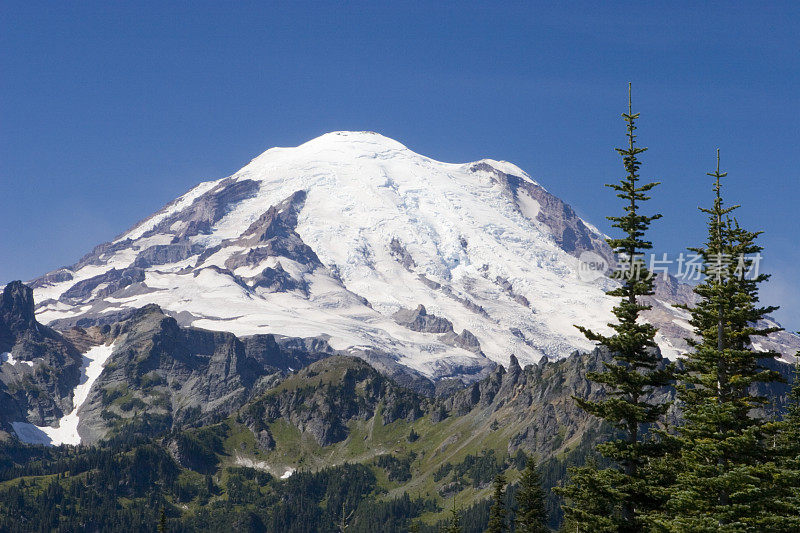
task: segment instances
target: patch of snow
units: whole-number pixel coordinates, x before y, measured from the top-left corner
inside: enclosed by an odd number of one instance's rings
[[[81,441],[78,431],[79,418],[78,411],[87,399],[92,386],[101,373],[114,348],[113,344],[93,347],[84,354],[80,381],[73,392],[73,410],[59,420],[55,427],[45,426],[40,427],[26,422],[12,422],[12,427],[20,440],[27,443],[56,445],[65,444],[78,445]]]
[[[295,471],[294,469],[290,468],[284,472],[280,477],[280,479],[287,479],[293,475]]]
[[[535,221],[541,209],[540,203],[529,195],[527,192],[523,191],[518,195],[517,199],[521,212],[528,218],[533,221]]]
[[[655,340],[658,345],[661,352],[662,356],[671,360],[675,360],[685,355],[683,351],[676,348],[670,340],[661,333],[657,331],[655,338]]]
[[[8,365],[14,366],[18,363],[26,364],[31,367],[33,367],[35,363],[32,361],[28,361],[16,360],[10,352],[6,352],[4,353],[0,353],[0,364],[5,363],[10,364]]]

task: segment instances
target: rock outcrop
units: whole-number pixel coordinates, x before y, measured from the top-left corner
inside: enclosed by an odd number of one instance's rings
[[[34,312],[34,302],[32,289],[17,280],[5,286],[0,298],[0,391],[0,425],[7,426],[11,421],[27,420],[39,425],[49,423],[57,419],[72,408],[72,391],[77,384],[80,376],[81,354],[71,343],[54,330],[37,322]]]
[[[348,424],[354,420],[368,420],[379,415],[383,424],[388,424],[400,419],[412,421],[422,416],[431,400],[410,390],[400,387],[376,371],[360,358],[340,356],[334,356],[312,364],[289,377],[243,410],[241,417],[257,438],[262,443],[262,432],[268,429],[268,425],[279,419],[283,419],[301,431],[312,436],[320,446],[327,446],[345,439],[349,433]]]

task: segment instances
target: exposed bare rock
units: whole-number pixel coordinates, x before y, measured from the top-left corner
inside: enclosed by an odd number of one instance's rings
[[[699,300],[699,296],[693,292],[693,288],[691,285],[678,281],[673,275],[660,273],[655,278],[654,288],[655,298],[664,300],[673,304],[677,304],[691,306],[696,304]]]
[[[30,283],[29,286],[34,289],[41,286],[54,283],[59,283],[72,280],[73,276],[72,272],[66,268],[62,268],[46,274]]]
[[[73,345],[54,330],[37,322],[34,313],[33,289],[16,280],[6,285],[0,296],[0,353],[10,353],[16,364],[0,363],[0,426],[4,426],[13,421],[29,421],[41,425],[54,421],[72,408],[72,390],[78,383],[82,356]]]
[[[244,423],[257,435],[271,423],[281,418],[311,436],[323,447],[346,439],[349,433],[348,422],[355,420],[369,420],[377,415],[379,405],[383,424],[388,424],[400,419],[412,421],[422,417],[430,400],[409,390],[400,387],[381,375],[359,358],[334,356],[312,364],[282,382],[280,386],[245,408],[241,414]]]
[[[132,267],[122,270],[112,269],[104,273],[79,282],[74,285],[63,294],[61,299],[69,301],[76,301],[88,299],[89,297],[100,298],[110,295],[134,283],[144,281],[145,276],[145,272],[142,268],[136,267]]]
[[[141,268],[146,268],[154,266],[179,262],[196,255],[200,254],[205,248],[201,245],[188,243],[177,243],[179,244],[157,245],[151,246],[138,254],[134,262],[134,266]]]
[[[267,267],[259,274],[249,280],[253,288],[259,287],[265,289],[270,292],[276,292],[299,291],[308,296],[308,286],[305,281],[295,279],[287,272],[283,268],[279,261],[274,268]]]
[[[393,317],[396,322],[412,330],[421,332],[432,333],[444,333],[453,332],[453,325],[449,320],[428,314],[425,307],[420,304],[416,309],[412,310],[402,309],[394,313]]]
[[[412,271],[416,266],[414,259],[402,243],[397,237],[393,237],[389,245],[392,254],[407,270]]]
[[[512,285],[508,279],[504,277],[497,276],[495,281],[511,298],[522,305],[526,307],[530,307],[530,303],[526,297],[515,292]]]
[[[614,264],[613,254],[607,243],[583,222],[569,205],[548,192],[539,185],[523,179],[519,176],[510,175],[484,162],[477,162],[472,168],[490,173],[498,183],[504,186],[519,204],[519,197],[523,194],[538,203],[539,208],[535,219],[549,227],[558,245],[564,250],[577,257],[584,251],[592,251],[607,259],[610,264]]]
[[[275,446],[275,441],[271,434],[267,428],[261,430],[254,434],[256,441],[257,445],[261,450],[268,451],[272,450]]]
[[[227,179],[222,181],[210,191],[196,199],[189,207],[165,218],[151,230],[145,233],[145,237],[160,233],[170,233],[174,235],[174,242],[178,242],[182,239],[200,234],[208,233],[213,225],[229,212],[230,208],[242,200],[255,196],[259,189],[259,183],[252,180],[237,180]]]

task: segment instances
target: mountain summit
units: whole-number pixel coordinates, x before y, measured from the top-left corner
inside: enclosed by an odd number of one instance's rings
[[[602,331],[614,302],[603,293],[614,283],[605,277],[588,282],[577,277],[578,256],[586,250],[613,259],[603,235],[514,164],[488,159],[462,164],[442,163],[415,153],[398,142],[373,132],[332,132],[293,148],[270,148],[232,176],[200,184],[109,243],[98,246],[74,265],[33,280],[39,321],[58,327],[109,323],[145,304],[154,303],[185,325],[249,335],[265,332],[294,337],[322,337],[336,350],[377,353],[434,378],[477,373],[515,354],[523,364],[592,348],[572,324],[583,324]],[[672,280],[662,280],[653,315],[663,328],[659,341],[665,355],[676,356],[689,332],[684,313],[671,306],[679,292]]]

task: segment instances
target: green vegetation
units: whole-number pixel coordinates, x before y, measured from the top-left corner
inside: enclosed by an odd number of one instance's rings
[[[774,308],[759,306],[758,285],[769,278],[764,273],[747,277],[752,265],[752,257],[763,249],[754,242],[760,233],[745,231],[730,214],[739,206],[724,207],[721,179],[728,174],[720,172],[717,150],[717,169],[708,175],[714,178],[714,203],[710,209],[702,209],[708,216],[708,239],[703,247],[692,249],[703,257],[704,281],[694,289],[702,301],[691,310],[691,322],[698,338],[686,361],[678,392],[682,404],[685,422],[678,430],[680,450],[669,462],[677,476],[667,491],[669,499],[656,516],[655,523],[672,531],[746,531],[795,531],[796,518],[778,512],[774,507],[777,486],[784,484],[775,443],[775,431],[781,427],[768,423],[760,413],[769,400],[755,392],[754,384],[780,381],[781,375],[762,366],[763,360],[774,358],[777,354],[756,349],[753,344],[755,338],[765,336],[780,329],[758,326]]]
[[[622,231],[623,237],[607,240],[621,263],[611,276],[620,281],[620,286],[607,294],[621,298],[613,310],[617,322],[608,325],[615,331],[613,335],[605,336],[578,325],[587,338],[607,348],[614,361],[604,363],[605,370],[589,374],[589,379],[604,386],[608,397],[597,401],[575,397],[576,401],[583,409],[614,427],[621,436],[598,445],[598,451],[613,464],[603,471],[590,467],[573,471],[571,483],[561,491],[570,500],[565,510],[568,516],[594,530],[609,528],[620,531],[639,532],[643,525],[642,518],[659,503],[656,497],[653,472],[648,469],[648,463],[666,453],[662,443],[646,434],[648,426],[661,421],[669,406],[669,402],[653,403],[651,399],[656,389],[667,386],[674,381],[674,366],[663,362],[655,343],[656,327],[641,320],[641,313],[652,308],[641,300],[653,294],[654,280],[642,256],[653,247],[645,238],[650,224],[662,215],[641,215],[642,204],[649,199],[648,193],[658,182],[640,183],[638,156],[648,149],[636,146],[635,123],[640,114],[632,112],[629,87],[628,112],[622,115],[627,125],[628,147],[616,149],[623,159],[626,175],[618,184],[609,185],[623,201],[624,215],[608,217],[614,227]],[[596,509],[601,513],[589,511],[599,503],[597,498],[607,498],[607,504]]]
[[[567,498],[563,508],[568,529],[616,532],[659,531],[796,531],[800,484],[795,409],[797,381],[790,394],[789,411],[783,420],[772,420],[765,412],[770,399],[758,392],[783,380],[780,373],[764,365],[780,354],[760,349],[757,340],[781,329],[764,325],[768,314],[777,308],[759,304],[759,285],[770,277],[757,271],[757,258],[763,249],[755,242],[760,233],[745,230],[732,214],[739,206],[726,207],[723,200],[718,150],[716,171],[708,174],[714,178],[714,206],[700,210],[708,215],[708,237],[704,246],[690,249],[702,257],[704,280],[694,288],[700,303],[687,308],[697,340],[690,340],[691,350],[678,373],[672,364],[664,364],[655,350],[655,328],[641,320],[640,313],[650,308],[643,298],[653,295],[653,280],[639,256],[652,245],[643,238],[651,222],[660,216],[643,216],[638,211],[656,182],[638,186],[639,155],[644,149],[635,147],[635,118],[628,101],[628,149],[619,149],[629,175],[613,188],[625,202],[625,216],[609,217],[625,236],[609,240],[622,266],[613,275],[621,280],[621,286],[608,294],[621,297],[611,337],[580,328],[588,338],[607,348],[613,359],[602,372],[589,373],[589,379],[603,386],[607,397],[597,402],[575,397],[580,406],[612,427],[619,436],[596,446],[607,467],[592,459],[583,467],[570,469],[568,484],[555,490]],[[665,416],[671,404],[670,394],[652,395],[676,380],[680,412],[677,427],[667,428]]]
[[[517,505],[516,531],[520,533],[544,533],[548,532],[547,523],[547,512],[545,504],[545,492],[542,487],[542,479],[535,460],[531,457],[527,459],[526,464],[521,476],[515,499]]]
[[[486,533],[501,533],[508,531],[506,501],[506,477],[501,473],[496,475],[493,486],[493,493],[492,506],[490,510],[490,515]]]

